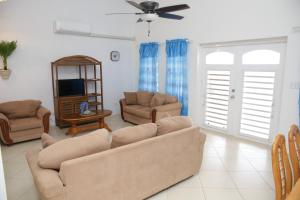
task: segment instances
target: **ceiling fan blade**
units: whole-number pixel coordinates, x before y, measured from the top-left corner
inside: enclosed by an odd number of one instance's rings
[[[145,13],[107,13],[104,15],[140,15]]]
[[[145,10],[145,8],[139,4],[133,1],[126,0],[128,1],[126,2],[133,6],[141,10]]]
[[[139,23],[144,21],[140,18],[139,18],[136,23]]]
[[[177,11],[188,9],[191,8],[186,4],[179,4],[181,5],[176,5],[172,6],[164,7],[156,9],[155,12],[162,13],[172,12]]]
[[[158,13],[158,16],[162,18],[172,19],[176,20],[180,20],[184,18],[185,17],[177,15],[166,13]]]

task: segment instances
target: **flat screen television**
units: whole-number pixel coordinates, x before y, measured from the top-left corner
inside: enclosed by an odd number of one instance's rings
[[[84,83],[84,79],[64,79],[62,80],[58,80],[59,96],[81,96],[85,95]]]

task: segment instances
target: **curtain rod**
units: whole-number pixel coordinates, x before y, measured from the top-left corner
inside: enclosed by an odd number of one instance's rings
[[[144,42],[139,42],[139,44],[144,43],[150,43],[154,42],[159,44],[164,45],[166,44],[166,42],[162,42],[148,41],[142,41]],[[186,40],[191,44],[193,44],[195,42],[192,40]],[[176,39],[175,38],[175,40],[176,40]]]
[[[219,47],[239,46],[242,45],[257,45],[261,44],[278,43],[286,43],[287,41],[287,36],[283,36],[281,37],[266,38],[258,39],[241,40],[235,41],[222,42],[206,43],[200,43],[200,47],[204,48]]]

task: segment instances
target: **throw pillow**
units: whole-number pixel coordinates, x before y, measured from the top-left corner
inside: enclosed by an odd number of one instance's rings
[[[150,107],[151,100],[154,94],[151,92],[150,92],[141,91],[137,92],[137,103],[140,105]]]
[[[41,141],[43,149],[44,148],[46,148],[51,145],[55,143],[56,141],[53,137],[46,133],[43,133],[41,137]]]
[[[137,125],[139,126],[129,127],[123,128],[113,132],[112,135],[112,145],[111,143],[112,148],[114,148],[132,143],[133,143],[146,139],[156,136],[157,128],[156,124],[152,123],[147,123],[149,124]]]
[[[8,102],[0,104],[0,113],[2,113],[8,117],[10,119],[19,118],[32,117],[36,116],[37,109],[40,107],[41,103],[41,101],[37,100],[26,100],[22,101],[16,101]]]
[[[137,103],[137,93],[135,92],[124,92],[125,100],[127,105],[136,105]]]
[[[163,135],[172,132],[187,128],[192,127],[192,121],[190,117],[184,116],[176,116],[172,117],[164,118],[156,122],[157,126],[157,135]]]
[[[107,129],[100,129],[89,134],[77,137],[65,139],[57,142],[40,151],[38,157],[38,165],[42,168],[59,170],[62,162],[73,159],[85,156],[103,151],[110,149],[109,136]]]
[[[150,105],[150,107],[154,107],[163,105],[164,104],[166,99],[165,96],[165,95],[157,93],[152,97]]]

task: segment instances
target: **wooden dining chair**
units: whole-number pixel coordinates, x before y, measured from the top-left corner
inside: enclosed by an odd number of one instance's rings
[[[296,125],[292,125],[290,128],[288,136],[289,150],[292,167],[294,175],[294,184],[296,183],[300,176],[300,134],[299,129]]]
[[[288,157],[285,143],[285,139],[284,135],[280,134],[278,135],[277,135],[273,143],[272,148],[272,164],[273,174],[275,185],[276,200],[282,200],[286,199],[292,188],[292,173],[291,168]]]

